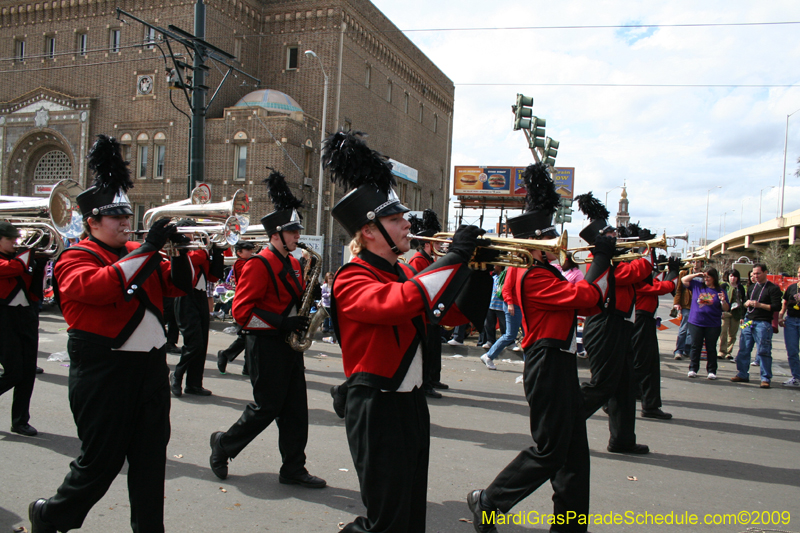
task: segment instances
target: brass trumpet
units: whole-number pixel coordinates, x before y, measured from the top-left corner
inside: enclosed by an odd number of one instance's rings
[[[645,257],[650,254],[652,248],[667,250],[667,238],[664,233],[660,238],[643,241],[637,240],[625,240],[617,241],[616,248],[621,249],[633,249],[645,247],[644,252],[631,252],[613,257],[611,262],[616,263],[626,262]],[[573,255],[573,261],[577,264],[585,264],[593,262],[591,257],[584,260],[578,260],[575,256],[575,252],[584,252],[593,250],[595,246],[587,246],[566,250]]]
[[[487,265],[496,265],[507,267],[530,268],[534,262],[531,252],[536,251],[550,252],[558,256],[561,263],[566,261],[567,244],[568,240],[567,233],[565,230],[560,237],[544,240],[535,240],[500,237],[481,238],[484,242],[488,241],[488,244],[480,244],[473,255],[473,260],[480,248],[499,252],[499,256],[494,260],[486,262],[481,262],[470,260],[469,266],[474,269],[486,270]],[[436,233],[433,237],[411,235],[407,238],[438,244],[451,244],[454,233]],[[445,254],[434,247],[433,255],[440,256]]]

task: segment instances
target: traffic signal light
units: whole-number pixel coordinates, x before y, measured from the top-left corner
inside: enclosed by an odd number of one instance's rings
[[[571,222],[571,215],[573,211],[571,207],[573,200],[569,198],[561,198],[559,202],[560,204],[558,209],[560,212],[561,223],[566,223]]]
[[[529,146],[531,149],[536,148],[543,148],[545,145],[545,138],[544,140],[545,132],[546,120],[542,118],[532,117],[531,120],[532,123],[530,140],[529,141]]]
[[[532,122],[529,117],[532,117],[532,111],[531,107],[533,104],[533,97],[525,96],[521,94],[517,94],[515,106],[513,108],[515,114],[514,131],[521,129],[531,129],[532,125]]]
[[[543,149],[543,157],[544,163],[551,167],[555,166],[555,159],[557,155],[557,150],[559,146],[559,142],[548,137],[547,137],[544,144]]]

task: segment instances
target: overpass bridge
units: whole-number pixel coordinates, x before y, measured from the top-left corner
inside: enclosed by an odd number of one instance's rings
[[[759,224],[730,233],[703,247],[707,257],[727,253],[746,256],[752,259],[758,250],[764,248],[774,241],[786,245],[799,244],[798,238],[800,231],[800,210],[796,210],[780,218],[775,218]]]

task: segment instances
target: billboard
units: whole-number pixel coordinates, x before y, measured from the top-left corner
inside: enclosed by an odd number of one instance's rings
[[[455,166],[453,194],[457,196],[488,196],[524,197],[526,193],[526,188],[522,179],[522,174],[526,167],[511,167]],[[555,167],[552,176],[556,185],[556,190],[563,197],[573,199],[574,191],[574,168],[565,168]]]

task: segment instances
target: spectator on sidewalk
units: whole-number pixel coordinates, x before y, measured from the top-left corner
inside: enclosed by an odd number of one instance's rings
[[[761,388],[770,388],[772,376],[772,363],[771,346],[773,333],[772,322],[774,313],[781,309],[782,292],[779,287],[767,279],[767,267],[763,264],[755,264],[753,270],[755,282],[748,291],[745,306],[747,310],[744,319],[743,328],[740,339],[740,346],[736,359],[737,375],[730,379],[734,382],[749,382],[749,368],[752,351],[754,344],[758,345],[758,358],[761,374]]]
[[[800,349],[800,265],[797,271],[798,281],[789,286],[784,293],[782,300],[782,308],[779,315],[779,325],[784,328],[784,336],[789,366],[791,373],[791,378],[782,385],[795,388],[800,388],[800,360],[798,356]]]
[[[691,351],[691,358],[688,375],[689,378],[695,378],[699,369],[701,352],[704,342],[707,349],[707,360],[706,369],[708,373],[707,377],[710,381],[716,379],[717,365],[717,356],[716,345],[720,334],[722,313],[730,309],[725,292],[720,288],[718,271],[712,267],[708,267],[701,273],[688,274],[682,278],[682,285],[690,289],[692,296],[692,306],[689,319],[689,330],[692,338]]]
[[[679,282],[674,299],[674,303],[673,308],[678,310],[681,315],[681,322],[678,333],[677,340],[674,352],[674,360],[680,360],[689,353],[689,349],[691,346],[691,335],[688,328],[689,322],[689,316],[692,303],[691,298],[691,292]],[[700,273],[703,267],[703,261],[697,260],[692,263],[692,268],[679,272],[678,280],[691,273]]]
[[[743,304],[745,300],[746,294],[744,286],[740,282],[740,275],[737,270],[733,269],[725,273],[725,281],[721,286],[727,297],[730,304],[730,311],[722,312],[722,320],[719,353],[719,359],[733,359],[732,350],[735,343],[741,320],[744,315],[744,308]]]
[[[505,314],[503,310],[502,289],[501,283],[504,277],[504,267],[495,264],[493,272],[493,281],[492,296],[489,307],[483,330],[483,338],[484,342],[480,345],[485,349],[490,349],[497,339],[496,332],[496,328],[499,321],[500,331],[506,332],[506,325]]]
[[[502,288],[503,308],[505,316],[506,328],[505,333],[491,347],[487,353],[481,356],[481,359],[490,370],[497,370],[494,361],[503,349],[514,344],[522,323],[522,315],[515,288],[517,283],[518,278],[525,269],[514,267],[506,267],[506,273]]]

